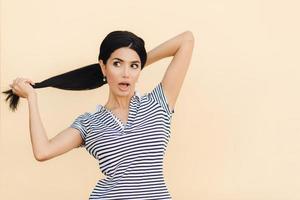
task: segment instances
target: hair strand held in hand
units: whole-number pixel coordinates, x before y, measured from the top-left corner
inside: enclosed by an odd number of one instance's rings
[[[88,90],[97,88],[107,83],[107,82],[103,80],[103,74],[100,68],[99,63],[95,63],[90,65],[73,70],[53,77],[47,79],[41,82],[35,83],[34,85],[30,84],[33,88],[39,88],[52,87],[60,89],[69,90]],[[141,65],[142,70],[146,62],[147,58],[147,52],[146,52],[144,40],[136,35],[128,31],[113,31],[106,36],[102,42],[99,49],[98,62],[101,58],[105,65],[109,58],[112,53],[117,49],[123,47],[128,47],[136,51],[139,56],[141,60]],[[12,111],[16,111],[19,101],[20,97],[13,93],[12,89],[1,92],[7,95],[5,100],[9,102],[9,106]]]

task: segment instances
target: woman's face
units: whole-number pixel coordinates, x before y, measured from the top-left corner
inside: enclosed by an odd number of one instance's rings
[[[99,62],[103,75],[106,76],[107,82],[111,91],[116,95],[121,96],[127,96],[134,93],[136,83],[139,77],[141,69],[141,63],[140,59],[138,55],[134,50],[127,47],[124,47],[117,49],[112,53],[107,61],[106,66],[101,59]],[[128,85],[121,83],[126,83],[130,85]]]

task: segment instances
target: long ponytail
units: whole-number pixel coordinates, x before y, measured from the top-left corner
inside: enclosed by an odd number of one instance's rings
[[[41,82],[35,83],[34,85],[30,85],[34,88],[39,88],[52,87],[60,89],[69,90],[88,90],[97,88],[107,83],[107,82],[103,80],[103,74],[101,69],[99,63],[96,63],[67,72],[47,79]],[[141,60],[141,69],[143,69],[147,59],[147,53],[145,49],[145,44],[143,39],[128,31],[113,31],[106,36],[102,42],[100,46],[100,51],[98,57],[98,61],[101,59],[105,65],[112,52],[119,48],[124,47],[128,47],[136,51],[139,56]],[[20,97],[12,92],[12,89],[1,92],[7,95],[5,100],[9,102],[9,106],[12,111],[16,111]]]
[[[97,88],[107,83],[106,81],[103,81],[103,76],[102,72],[98,63],[96,63],[67,72],[47,79],[41,82],[35,83],[34,85],[30,85],[34,88],[39,88],[52,87],[60,89],[69,90],[88,90]],[[9,101],[9,106],[12,111],[16,110],[20,97],[12,92],[12,89],[1,92],[7,94],[6,101]]]

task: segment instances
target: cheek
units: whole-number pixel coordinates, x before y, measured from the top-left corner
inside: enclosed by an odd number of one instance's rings
[[[139,79],[140,75],[140,72],[138,72],[134,74],[133,78],[135,81],[135,82]]]
[[[120,74],[119,70],[116,70],[112,68],[112,70],[111,68],[108,72],[107,70],[107,74],[110,80],[110,82],[115,82],[115,80],[117,80],[120,75]]]
[[[116,83],[118,79],[116,75],[114,74],[110,74],[109,78],[109,82],[113,84]]]

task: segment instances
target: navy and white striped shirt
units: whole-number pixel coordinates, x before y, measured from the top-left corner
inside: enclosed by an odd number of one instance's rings
[[[125,124],[109,110],[103,106],[98,104],[96,108],[96,112],[86,112],[77,117],[70,127],[78,129],[84,142],[80,147],[84,147],[89,153],[99,161],[99,167],[101,171],[106,177],[98,181],[90,194],[89,199],[106,200],[161,200],[172,199],[164,181],[163,170],[163,160],[164,156],[170,136],[170,128],[173,111],[169,107],[160,81],[152,91],[141,96],[135,91],[130,100],[128,119],[127,123]]]

